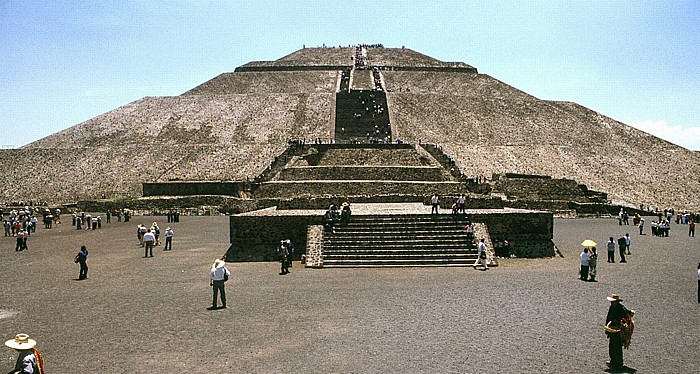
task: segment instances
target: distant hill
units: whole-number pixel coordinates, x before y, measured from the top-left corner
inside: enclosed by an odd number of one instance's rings
[[[286,148],[289,139],[329,140],[334,137],[335,93],[340,85],[343,70],[353,67],[356,48],[305,48],[274,61],[252,62],[214,78],[176,97],[146,97],[17,149],[0,149],[0,178],[9,182],[0,187],[1,201],[40,200],[67,202],[88,198],[141,195],[141,183],[171,180],[253,180]],[[700,155],[660,139],[574,103],[541,100],[459,62],[444,62],[405,48],[365,48],[367,66],[379,66],[387,97],[393,138],[412,143],[424,142],[440,144],[466,174],[489,176],[493,173],[539,174],[575,180],[607,194],[614,201],[635,207],[642,203],[659,207],[698,208]]]

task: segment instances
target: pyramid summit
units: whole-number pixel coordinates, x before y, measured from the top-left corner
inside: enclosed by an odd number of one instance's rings
[[[274,61],[254,61],[222,74],[178,96],[143,98],[17,149],[0,149],[0,174],[8,181],[23,181],[2,186],[3,200],[65,203],[102,197],[141,196],[143,183],[174,181],[254,181],[288,148],[290,140],[307,142],[437,144],[464,174],[484,176],[507,173],[549,176],[570,179],[606,194],[611,201],[629,206],[648,206],[696,209],[700,190],[698,154],[655,137],[575,103],[539,99],[460,62],[444,62],[406,48],[388,48],[378,45],[342,48],[304,48]]]

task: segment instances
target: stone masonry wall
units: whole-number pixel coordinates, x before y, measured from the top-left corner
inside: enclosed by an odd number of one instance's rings
[[[409,181],[442,181],[446,179],[443,173],[443,169],[439,167],[408,167],[394,166],[388,167],[366,166],[315,166],[313,167],[292,167],[283,169],[275,179],[283,181],[312,180],[386,180]]]

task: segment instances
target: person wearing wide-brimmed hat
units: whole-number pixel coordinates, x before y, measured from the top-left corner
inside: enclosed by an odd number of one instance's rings
[[[27,373],[34,374],[43,374],[44,372],[43,357],[36,347],[36,340],[30,339],[28,335],[20,333],[16,335],[14,339],[7,340],[4,344],[8,347],[17,350],[19,354],[14,370],[9,373],[15,374]]]
[[[629,347],[629,339],[633,330],[633,322],[630,318],[634,315],[634,311],[628,309],[621,304],[622,300],[618,294],[613,293],[606,298],[611,303],[607,314],[606,321],[605,332],[609,341],[609,352],[610,360],[607,364],[614,369],[619,369],[623,367],[623,339],[626,338],[626,346]],[[622,333],[627,334],[624,338]]]
[[[210,285],[212,286],[213,290],[212,306],[207,309],[212,310],[218,309],[217,304],[218,292],[221,296],[222,308],[226,309],[225,283],[230,275],[230,271],[225,267],[225,262],[221,259],[216,259],[214,262],[210,271]]]

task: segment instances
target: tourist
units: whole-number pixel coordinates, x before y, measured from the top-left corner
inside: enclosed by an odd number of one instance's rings
[[[14,339],[7,340],[4,344],[8,347],[14,349],[20,353],[16,361],[14,370],[9,373],[16,374],[30,373],[33,374],[44,374],[44,364],[42,355],[36,347],[36,341],[32,339],[31,340],[27,334],[17,334]]]
[[[457,201],[457,208],[458,212],[463,213],[461,214],[466,214],[466,198],[464,194],[461,194]]]
[[[143,257],[153,257],[153,250],[155,239],[155,235],[154,231],[147,231],[143,236],[143,240],[145,247],[145,256]]]
[[[690,237],[694,237],[695,229],[695,221],[692,219],[690,219],[689,224],[689,231],[688,236]]]
[[[606,299],[611,302],[606,318],[606,325],[605,332],[609,341],[609,351],[610,361],[606,363],[613,369],[619,370],[623,368],[623,343],[628,346],[633,326],[632,318],[634,315],[634,310],[628,310],[619,302],[623,301],[618,294],[613,294]],[[623,339],[624,332],[626,339]]]
[[[698,265],[698,297],[698,303],[700,303],[700,262]]]
[[[77,230],[81,230],[82,228],[83,218],[81,216],[77,216],[79,217],[76,217],[76,228]]]
[[[78,253],[75,258],[75,262],[80,264],[80,269],[79,278],[77,279],[82,280],[87,279],[88,267],[86,263],[88,252],[87,248],[83,245]]]
[[[646,235],[643,232],[644,228],[644,224],[645,222],[643,218],[640,218],[639,225],[639,235]]]
[[[153,222],[152,227],[151,225],[150,231],[154,232],[155,238],[155,244],[156,246],[160,245],[159,236],[160,238],[160,230],[156,222]]]
[[[620,262],[622,263],[626,263],[625,253],[626,249],[626,243],[627,243],[626,239],[623,235],[622,237],[618,238],[617,242],[618,242],[619,251],[621,259]]]
[[[627,255],[631,255],[630,249],[631,243],[631,239],[629,235],[629,233],[626,233],[624,237],[625,238],[626,246],[626,253]]]
[[[10,228],[11,224],[10,223],[6,218],[3,223],[4,231],[4,235],[5,237],[10,236]]]
[[[107,208],[106,215],[106,223],[110,223],[111,221],[111,216],[112,214],[110,210],[108,209]]]
[[[145,246],[144,239],[143,241],[144,236],[148,230],[145,225],[141,225],[141,223],[138,227],[138,232],[140,243],[140,244],[143,248]]]
[[[431,201],[432,206],[431,210],[431,214],[439,214],[439,196],[437,193],[432,196]]]
[[[210,285],[213,289],[212,306],[206,309],[213,310],[218,309],[217,294],[220,293],[222,308],[225,310],[226,306],[225,283],[228,279],[230,275],[230,271],[225,266],[225,261],[216,258],[209,273],[210,277]]]
[[[22,230],[19,230],[16,235],[16,247],[15,251],[21,251],[25,249],[24,247],[26,243],[24,240],[25,239],[24,234]]]
[[[288,248],[284,240],[280,240],[280,244],[277,248],[277,255],[281,264],[281,268],[280,275],[284,275],[289,273],[288,266]]]
[[[347,202],[343,202],[341,212],[341,223],[346,226],[349,222],[351,215],[351,211],[350,204]]]
[[[167,227],[165,232],[164,234],[166,239],[165,241],[165,245],[164,250],[172,250],[172,241],[174,234],[173,229],[172,231],[171,227]]]
[[[96,230],[98,226],[98,220],[97,216],[93,216],[91,219],[92,223],[92,230]]]
[[[596,247],[592,247],[591,249],[591,253],[589,255],[589,281],[594,282],[596,282],[597,268],[597,262],[598,256]]]
[[[488,270],[487,261],[488,254],[487,253],[487,247],[485,243],[485,239],[481,238],[477,248],[478,252],[478,256],[473,265],[474,270],[480,262],[482,264],[484,268],[483,270]]]
[[[608,258],[607,262],[610,263],[614,263],[615,261],[615,253],[616,245],[613,237],[609,237],[609,242],[607,242],[607,250]]]
[[[589,251],[588,247],[584,247],[584,248],[580,255],[581,260],[580,271],[580,280],[586,281],[588,280],[589,270],[589,260],[590,258]]]
[[[287,262],[288,268],[291,268],[293,264],[293,260],[294,248],[292,241],[290,239],[286,239],[285,243],[287,247]]]

